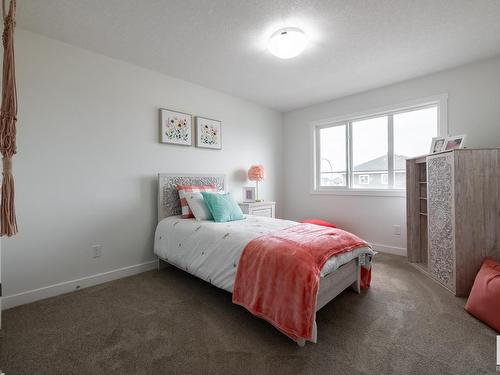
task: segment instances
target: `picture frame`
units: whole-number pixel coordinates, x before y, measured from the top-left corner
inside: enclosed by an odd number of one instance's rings
[[[221,121],[198,116],[197,115],[196,119],[196,147],[203,148],[222,150],[222,125]]]
[[[436,153],[443,151],[446,144],[446,137],[434,137],[432,139],[430,152],[431,154]]]
[[[160,108],[160,143],[181,145],[186,146],[193,146],[192,115],[187,113]]]
[[[251,203],[256,201],[256,188],[254,187],[243,187],[243,202],[247,203]]]
[[[451,136],[446,139],[444,150],[447,151],[449,150],[460,149],[464,148],[465,146],[466,135],[462,133],[462,135]]]

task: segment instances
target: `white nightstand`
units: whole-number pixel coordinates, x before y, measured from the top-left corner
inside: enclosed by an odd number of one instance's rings
[[[244,214],[268,217],[275,218],[275,206],[276,202],[270,201],[265,201],[263,202],[242,202],[238,203],[240,207]]]

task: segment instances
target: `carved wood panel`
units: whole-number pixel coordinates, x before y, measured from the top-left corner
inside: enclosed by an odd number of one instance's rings
[[[454,291],[455,289],[455,246],[454,223],[454,154],[451,152],[447,153],[428,157],[427,164],[428,213],[429,261],[429,271],[432,276],[447,287]]]
[[[216,185],[218,191],[225,190],[225,175],[183,175],[163,174],[159,174],[158,179],[158,221],[166,217],[181,214],[181,209],[179,201],[179,195],[176,186],[179,185]]]

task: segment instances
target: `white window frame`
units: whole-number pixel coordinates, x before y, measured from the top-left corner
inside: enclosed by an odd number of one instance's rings
[[[353,188],[352,157],[352,122],[383,116],[388,116],[388,159],[390,164],[388,167],[389,172],[394,170],[392,163],[394,162],[393,157],[394,142],[393,135],[393,116],[396,114],[413,110],[422,109],[433,106],[437,106],[438,118],[438,136],[446,136],[448,132],[447,117],[447,109],[448,93],[409,101],[400,104],[387,106],[343,116],[321,120],[310,123],[311,145],[312,149],[310,153],[311,157],[311,168],[310,179],[311,183],[310,192],[312,194],[355,195],[388,196],[406,197],[406,189],[395,189]],[[319,129],[342,125],[346,125],[346,159],[347,161],[346,186],[337,187],[333,186],[320,186],[320,168]],[[392,173],[388,173],[388,185],[393,187],[394,177]]]

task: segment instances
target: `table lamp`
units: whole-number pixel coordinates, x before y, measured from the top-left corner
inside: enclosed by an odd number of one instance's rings
[[[253,165],[249,168],[248,173],[248,177],[250,181],[255,181],[256,183],[256,202],[260,202],[263,200],[259,199],[259,194],[258,183],[264,179],[264,167],[261,165]]]

